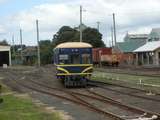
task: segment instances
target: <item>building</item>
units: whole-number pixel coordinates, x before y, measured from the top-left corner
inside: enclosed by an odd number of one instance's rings
[[[117,43],[117,47],[124,53],[131,53],[138,48],[146,43],[148,38],[148,34],[128,34],[128,32],[124,38],[124,42],[119,42]]]
[[[136,53],[136,63],[139,65],[143,65],[156,66],[160,66],[160,40],[158,41],[152,41],[148,42],[144,45],[135,50],[134,49],[134,53]]]
[[[23,64],[32,65],[36,64],[37,56],[37,47],[33,46],[29,46],[25,48],[22,52],[23,60]]]
[[[124,38],[124,42],[118,42],[116,45],[119,50],[124,54],[123,57],[122,57],[125,64],[134,64],[135,55],[134,55],[133,51],[140,47],[146,43],[148,38],[148,34],[128,34],[128,32]]]
[[[0,45],[0,66],[3,66],[3,64],[7,64],[8,66],[11,65],[11,53],[10,46],[6,46]]]
[[[150,33],[148,37],[148,40],[146,40],[150,42],[151,41],[159,41],[160,39],[160,28],[153,28]]]
[[[136,55],[136,60],[135,60],[137,65],[150,66],[158,66],[156,67],[160,66],[160,28],[153,28],[148,36],[147,41],[147,43],[146,43],[135,50],[133,51]]]
[[[159,46],[160,42],[160,28],[153,28],[148,36],[147,43],[140,47],[135,50],[134,49],[134,53],[136,53],[136,63],[139,65],[144,65],[155,66],[159,66],[160,64],[160,44]]]

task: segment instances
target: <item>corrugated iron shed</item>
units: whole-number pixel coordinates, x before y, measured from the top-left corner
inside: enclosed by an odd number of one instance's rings
[[[37,54],[37,48],[34,46],[29,46],[25,48],[22,52],[24,57],[27,56],[36,56]]]
[[[10,51],[10,46],[4,46],[0,45],[0,51]]]
[[[136,52],[152,52],[159,48],[160,48],[160,41],[151,41],[153,42],[148,42],[144,45],[133,51]]]
[[[11,65],[11,55],[10,46],[8,46],[0,45],[0,66],[3,66],[4,64]]]

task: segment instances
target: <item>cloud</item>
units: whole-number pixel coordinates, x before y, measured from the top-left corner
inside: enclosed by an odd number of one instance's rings
[[[66,1],[55,3],[49,3],[38,5],[26,10],[24,10],[15,14],[10,16],[8,20],[9,21],[10,21],[7,27],[10,30],[15,30],[17,27],[17,30],[20,26],[26,33],[26,38],[31,32],[31,35],[36,32],[35,31],[35,20],[39,18],[39,24],[41,35],[41,39],[46,39],[50,38],[51,39],[53,34],[57,32],[60,27],[64,25],[68,25],[73,27],[79,25],[79,5],[83,5],[83,9],[86,11],[83,11],[83,23],[92,27],[96,27],[96,22],[101,21],[100,30],[103,34],[103,38],[105,42],[107,40],[105,39],[110,39],[110,28],[112,24],[112,13],[114,12],[116,16],[117,35],[118,41],[122,41],[124,35],[127,31],[135,33],[137,32],[144,33],[148,32],[152,27],[160,27],[160,22],[159,24],[160,18],[159,14],[160,12],[160,1],[158,0],[133,0],[135,1],[127,0],[95,0],[94,2],[91,0],[73,0],[69,1]],[[35,39],[35,35],[29,37],[24,39]],[[35,40],[34,42],[33,42],[35,45]]]
[[[14,24],[19,23],[19,27],[20,26],[28,31],[33,30],[34,26],[32,25],[34,24],[36,19],[38,19],[40,23],[43,32],[44,31],[49,30],[53,27],[55,27],[63,25],[69,25],[73,24],[77,21],[78,23],[78,18],[76,12],[73,11],[79,9],[73,6],[69,6],[62,4],[44,4],[42,5],[36,6],[33,8],[27,11],[24,11],[15,15],[10,18],[13,22]]]
[[[0,25],[0,34],[3,35],[1,34],[6,34],[7,31],[5,27],[6,26]]]

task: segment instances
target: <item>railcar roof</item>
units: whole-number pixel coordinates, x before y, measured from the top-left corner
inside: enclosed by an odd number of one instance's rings
[[[64,42],[66,43],[62,43],[56,46],[56,48],[92,48],[92,45],[88,44],[90,43],[80,42]]]

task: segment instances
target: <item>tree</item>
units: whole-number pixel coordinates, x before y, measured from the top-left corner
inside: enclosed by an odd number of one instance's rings
[[[3,39],[5,40],[0,41],[0,45],[5,45],[5,46],[9,45],[7,41],[8,40]]]
[[[77,31],[76,30],[71,28],[72,27],[66,26],[62,26],[64,27],[61,27],[57,33],[57,34],[54,35],[53,40],[54,45],[56,46],[56,45],[64,42],[73,41],[74,35],[75,35]]]
[[[54,36],[52,40],[53,40],[53,45],[55,46],[61,43],[66,42],[71,42],[76,41],[78,42],[80,38],[79,39],[80,35],[78,34],[80,34],[78,30],[75,29],[68,26],[64,26],[59,29],[59,30]],[[105,45],[103,41],[102,40],[102,36],[101,32],[100,34],[98,30],[93,28],[87,27],[87,28],[83,30],[83,41],[89,43],[94,47],[105,47]]]
[[[49,40],[43,40],[39,42],[40,48],[41,62],[41,64],[45,65],[46,64],[51,64],[52,63],[53,49],[53,45],[51,41]]]
[[[105,45],[103,41],[102,40],[102,34],[100,32],[99,33],[97,29],[88,27],[89,28],[86,28],[83,32],[83,41],[88,43],[92,44],[93,47],[105,47]]]

